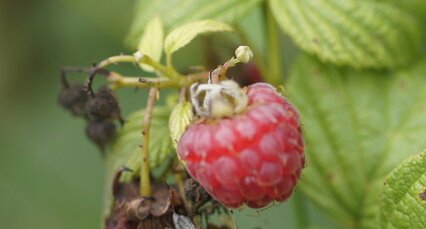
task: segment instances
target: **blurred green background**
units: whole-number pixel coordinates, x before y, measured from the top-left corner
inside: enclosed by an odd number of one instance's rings
[[[0,148],[0,228],[20,229],[25,228],[65,228],[101,228],[104,165],[96,147],[85,138],[83,121],[72,117],[56,105],[56,97],[59,90],[59,68],[66,65],[85,66],[109,56],[133,51],[126,49],[123,42],[132,18],[134,1],[105,0],[101,2],[93,0],[64,0],[60,1],[38,0],[9,0],[0,2]],[[248,211],[235,211],[240,229],[260,227],[269,229],[296,228],[293,199],[279,207],[274,207],[259,213]],[[119,92],[120,101],[125,115],[145,103],[143,91],[124,90]],[[322,225],[322,228],[338,228],[301,196],[307,208],[304,214],[308,215],[312,225]],[[123,71],[136,72],[130,65]],[[83,76],[74,75],[76,79],[83,79]]]
[[[126,33],[132,16],[133,1],[120,1],[106,0],[100,6],[99,1],[76,0],[58,1],[41,0],[19,1],[0,1],[0,118],[2,125],[0,132],[0,228],[100,228],[103,191],[103,163],[96,147],[85,138],[83,121],[72,117],[56,105],[56,97],[59,90],[58,71],[62,65],[77,65],[86,66],[105,57],[125,51],[122,40]]]

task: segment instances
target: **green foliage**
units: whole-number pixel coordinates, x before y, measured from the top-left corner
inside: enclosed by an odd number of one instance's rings
[[[394,170],[392,172],[386,179],[384,187],[380,212],[380,228],[384,229],[391,228],[400,229],[404,228],[411,229],[422,229],[426,228],[426,151],[423,151],[422,153],[412,156]]]
[[[300,187],[314,201],[337,220],[350,228],[375,228],[378,212],[379,198],[384,177],[397,165],[411,154],[426,148],[426,120],[424,114],[426,107],[426,61],[422,61],[410,69],[395,74],[382,71],[358,71],[348,68],[340,68],[320,63],[316,59],[305,56],[298,61],[291,75],[290,82],[286,85],[287,91],[291,99],[300,110],[307,148],[307,159],[308,165],[303,174]]]
[[[403,1],[399,0],[377,0],[375,1],[390,2],[395,5],[398,7],[399,7],[403,8],[412,14],[413,14],[419,17],[419,19],[421,19],[426,20],[426,1],[422,0],[407,0]]]
[[[143,32],[146,24],[152,18],[156,16],[160,16],[166,27],[166,31],[170,31],[172,29],[185,23],[203,19],[213,19],[226,22],[232,22],[243,17],[248,12],[256,7],[263,0],[218,0],[214,1],[208,0],[162,0],[154,1],[138,0],[135,12],[135,17],[128,36],[127,41],[131,46],[135,46]]]
[[[109,211],[109,205],[112,201],[111,190],[113,177],[122,166],[126,167],[132,170],[132,173],[123,173],[123,181],[129,181],[134,174],[138,174],[140,167],[141,150],[140,146],[142,141],[142,128],[144,116],[144,109],[142,109],[129,116],[124,126],[117,134],[117,136],[108,148],[106,156],[106,164],[107,170],[106,181],[106,211]],[[169,137],[168,139],[169,132],[167,123],[169,118],[170,108],[166,107],[154,107],[150,131],[149,154],[150,167],[154,169],[159,166],[169,157],[174,157],[174,151]]]
[[[197,36],[204,33],[226,31],[231,31],[232,29],[230,26],[222,22],[210,20],[203,20],[199,21],[196,21],[188,23],[177,28],[170,32],[167,36],[164,43],[164,47],[168,60],[172,54],[189,43]]]
[[[155,16],[152,20],[147,23],[144,33],[141,38],[138,47],[138,51],[145,55],[148,55],[152,59],[158,62],[161,58],[163,50],[163,44],[164,36],[163,25],[161,19]],[[152,67],[142,64],[142,69],[149,71],[153,71]]]
[[[421,46],[421,27],[415,17],[403,7],[399,7],[404,3],[394,4],[387,2],[379,2],[372,0],[352,0],[348,1],[328,0],[305,1],[293,0],[270,0],[270,8],[282,29],[292,37],[295,43],[305,51],[316,55],[323,61],[341,65],[348,65],[359,68],[367,67],[382,68],[392,68],[403,65],[408,64],[418,52]]]
[[[192,106],[190,102],[185,102],[181,103],[178,103],[173,109],[170,115],[169,122],[169,127],[171,140],[175,149],[177,149],[177,144],[181,136],[184,132],[188,126],[193,120],[194,116],[192,110]]]
[[[174,70],[171,61],[172,54],[190,43],[197,36],[204,33],[233,30],[227,23],[241,22],[246,14],[257,6],[262,6],[257,20],[261,24],[265,23],[266,33],[261,32],[260,38],[269,42],[267,64],[260,69],[271,70],[274,66],[283,64],[276,32],[279,26],[305,53],[296,63],[285,91],[301,112],[307,149],[308,166],[304,172],[300,185],[301,190],[336,220],[348,228],[376,228],[380,216],[382,228],[424,228],[424,204],[418,196],[424,186],[424,152],[422,159],[412,159],[390,175],[385,186],[383,203],[380,210],[380,197],[385,176],[410,155],[426,148],[426,120],[424,116],[426,96],[426,60],[412,64],[421,51],[423,30],[421,17],[426,18],[426,2],[421,0],[402,1],[366,0],[318,0],[314,1],[284,0],[270,0],[264,5],[262,0],[220,0],[216,1],[200,0],[168,0],[148,1],[138,0],[135,18],[127,41],[133,46],[139,41],[138,50],[160,63],[164,47],[169,70]],[[173,111],[168,107],[158,107],[154,109],[150,143],[150,164],[155,169],[166,159],[175,155],[172,149],[193,118],[190,102],[175,105]],[[111,186],[111,179],[121,165],[128,167],[136,173],[140,168],[140,147],[143,110],[132,115],[110,148],[107,157],[108,176],[107,191]],[[243,42],[253,43],[245,32],[260,32],[244,29],[238,34]],[[270,79],[271,75],[282,75],[281,68],[276,73],[264,75],[264,79]],[[127,182],[134,174],[129,173],[122,178]],[[219,53],[207,53],[213,57]],[[111,200],[110,191],[106,197]],[[286,53],[288,59],[294,57]],[[144,70],[153,70],[143,66]]]

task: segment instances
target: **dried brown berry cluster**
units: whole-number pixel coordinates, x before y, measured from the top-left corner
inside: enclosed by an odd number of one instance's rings
[[[124,121],[121,114],[120,108],[116,94],[107,86],[100,87],[96,93],[88,93],[91,91],[90,87],[79,82],[70,84],[67,80],[63,71],[62,76],[62,87],[58,98],[58,102],[62,107],[70,112],[75,116],[82,117],[87,121],[86,132],[87,137],[102,150],[103,150],[105,146],[113,137],[117,128],[114,122],[115,120],[119,120],[122,125]]]
[[[124,172],[129,171],[128,169],[122,167],[115,175],[113,185],[113,204],[111,209],[111,213],[105,220],[105,229],[134,229],[187,228],[189,229],[196,228],[194,224],[194,218],[201,220],[202,217],[207,217],[213,214],[228,214],[226,209],[211,198],[209,194],[194,180],[188,177],[184,183],[185,199],[183,193],[176,191],[179,189],[174,185],[168,185],[163,182],[155,181],[152,184],[152,195],[147,197],[139,195],[139,184],[138,180],[124,183],[119,182],[120,178]],[[205,228],[210,229],[230,229],[227,225],[216,226],[209,222],[205,222]]]

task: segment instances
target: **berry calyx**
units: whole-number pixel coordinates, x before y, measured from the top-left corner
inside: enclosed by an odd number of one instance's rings
[[[247,103],[244,109],[239,113],[235,113],[231,116],[219,117],[205,117],[190,125],[180,139],[178,146],[179,157],[184,161],[190,175],[217,200],[228,207],[236,208],[244,204],[252,208],[260,208],[264,207],[273,201],[284,201],[289,198],[299,178],[305,163],[304,158],[304,145],[301,132],[299,115],[295,107],[280,95],[276,91],[271,85],[263,83],[256,83],[244,89],[244,94],[247,98]]]

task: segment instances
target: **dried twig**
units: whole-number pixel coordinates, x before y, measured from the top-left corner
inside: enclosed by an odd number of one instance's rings
[[[140,175],[141,179],[140,186],[140,192],[141,196],[150,196],[151,194],[150,176],[149,153],[149,136],[151,121],[152,114],[153,110],[157,97],[158,89],[154,87],[150,88],[146,107],[142,129],[142,139],[141,162]]]

